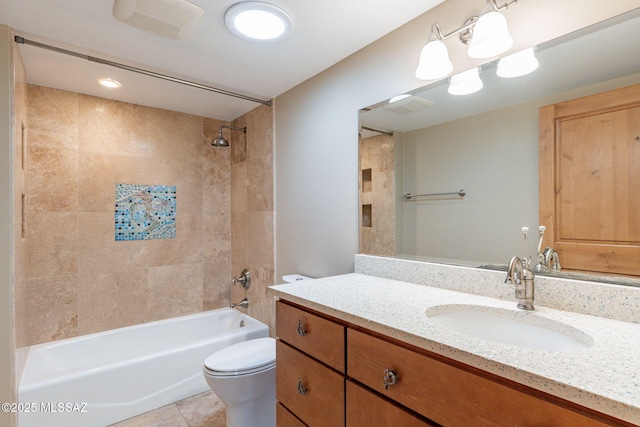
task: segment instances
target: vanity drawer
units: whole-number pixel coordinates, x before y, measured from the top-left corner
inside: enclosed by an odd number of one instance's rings
[[[343,376],[278,339],[277,344],[276,382],[277,400],[310,427],[344,426],[345,380]]]
[[[397,406],[387,401],[357,384],[347,379],[346,392],[346,427],[378,427],[391,426],[414,427],[438,427],[436,424],[425,421]]]
[[[322,362],[343,373],[345,372],[345,326],[279,301],[276,305],[276,333],[279,338]]]
[[[347,338],[348,376],[410,409],[444,426],[535,426],[556,427],[565,426],[598,427],[617,425],[596,420],[566,407],[558,405],[491,380],[408,349],[349,328]],[[385,389],[384,383],[385,369],[392,371],[397,375],[397,383]]]
[[[276,403],[276,409],[277,427],[306,427],[304,423],[299,420],[280,403]]]

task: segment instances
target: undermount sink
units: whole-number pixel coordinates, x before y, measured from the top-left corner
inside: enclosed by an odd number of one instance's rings
[[[563,323],[538,316],[531,312],[519,311],[476,305],[439,305],[426,310],[426,314],[430,322],[446,327],[460,333],[482,339],[516,346],[555,351],[576,350],[590,348],[594,343],[593,339],[583,331]]]

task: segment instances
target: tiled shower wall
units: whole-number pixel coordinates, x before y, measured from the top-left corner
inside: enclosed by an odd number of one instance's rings
[[[28,286],[26,332],[28,344],[44,342],[221,307],[230,302],[231,254],[231,150],[209,146],[222,121],[104,99],[31,85],[28,94],[28,149],[29,155],[27,236],[28,258]],[[115,187],[117,183],[177,186],[177,237],[173,239],[141,241],[114,241],[114,209]],[[245,136],[231,136],[231,144]],[[250,139],[254,131],[250,127],[246,138]]]
[[[273,185],[273,107],[260,106],[234,121],[233,126],[247,127],[246,138],[236,138],[243,133],[234,131],[234,140],[231,144],[231,187],[232,271],[234,276],[238,276],[244,267],[252,273],[252,285],[246,292],[237,285],[232,288],[232,301],[237,302],[246,296],[249,301],[248,314],[268,324],[274,333],[275,321],[275,305],[273,296],[267,292],[267,287],[275,283],[274,270],[274,208]]]
[[[396,244],[395,233],[395,136],[381,134],[372,137],[359,139],[359,150],[360,226],[360,252],[365,254],[386,255],[395,255]]]

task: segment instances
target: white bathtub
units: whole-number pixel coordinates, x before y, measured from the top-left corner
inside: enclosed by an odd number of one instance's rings
[[[268,326],[234,309],[223,308],[205,312],[37,345],[30,347],[18,391],[19,411],[18,417],[19,427],[61,426],[102,427],[210,389],[202,374],[203,361],[213,352],[231,344],[269,335]]]

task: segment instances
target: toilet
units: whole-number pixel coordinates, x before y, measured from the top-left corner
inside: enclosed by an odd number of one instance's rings
[[[276,377],[275,373],[276,355],[275,339],[267,337],[249,340],[226,347],[212,354],[205,360],[203,370],[204,376],[209,386],[226,407],[226,427],[276,427]]]

